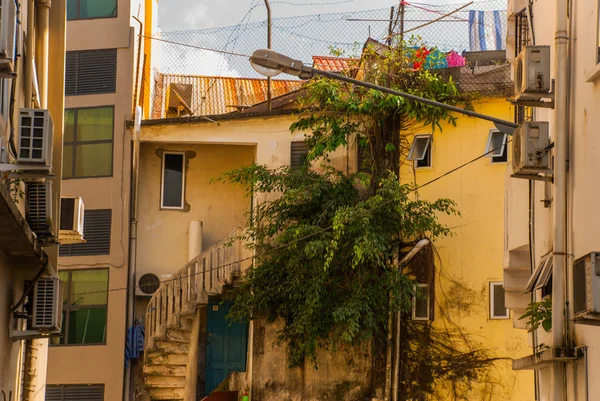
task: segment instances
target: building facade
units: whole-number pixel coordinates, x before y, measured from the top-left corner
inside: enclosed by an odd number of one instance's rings
[[[85,243],[60,245],[58,271],[63,285],[63,332],[51,341],[48,364],[48,397],[64,397],[79,392],[93,399],[114,400],[126,399],[129,395],[125,364],[127,327],[133,324],[128,316],[129,274],[129,225],[131,154],[131,138],[125,130],[125,121],[133,118],[135,105],[141,103],[139,83],[146,51],[143,35],[154,26],[156,0],[105,0],[99,1],[69,0],[67,10],[67,30],[65,92],[65,132],[62,177],[63,196],[81,198],[85,204],[84,231]]]
[[[533,370],[537,379],[537,400],[600,400],[599,383],[594,379],[600,358],[599,329],[597,325],[598,269],[593,267],[597,259],[594,253],[598,251],[598,215],[595,209],[595,186],[598,161],[595,152],[600,143],[595,132],[599,116],[595,111],[599,101],[598,79],[600,68],[598,30],[600,20],[598,2],[586,1],[541,3],[513,0],[508,2],[509,20],[508,46],[510,55],[515,58],[529,46],[548,46],[550,56],[541,61],[548,69],[555,98],[545,93],[546,105],[537,102],[522,105],[523,114],[519,120],[548,123],[551,149],[545,150],[551,165],[533,177],[510,178],[518,171],[517,166],[507,172],[505,214],[505,285],[512,288],[507,294],[507,305],[518,315],[534,308],[537,317],[552,323],[552,327],[541,325],[536,329],[528,317],[518,326],[523,329],[527,326],[532,332],[527,335],[531,356],[513,362],[514,369]],[[551,311],[545,310],[543,304],[551,304]]]
[[[0,77],[0,163],[2,169],[0,192],[0,393],[4,399],[19,400],[43,400],[46,382],[48,343],[48,335],[53,334],[59,324],[55,316],[50,316],[48,331],[36,329],[40,322],[33,303],[43,282],[49,284],[56,275],[61,191],[61,172],[64,101],[64,64],[66,21],[66,0],[48,1],[24,2],[18,8],[16,2],[2,1],[0,23],[1,70]],[[31,122],[20,117],[24,113],[42,123],[37,132]],[[48,294],[55,308],[58,303],[58,283],[54,292]],[[37,199],[33,191],[34,187],[40,190]],[[34,131],[35,143],[28,133]],[[43,221],[35,218],[44,215]]]

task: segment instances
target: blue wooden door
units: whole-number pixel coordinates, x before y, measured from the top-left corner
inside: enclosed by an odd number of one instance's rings
[[[206,362],[205,389],[205,395],[209,395],[231,372],[242,372],[246,370],[247,343],[248,327],[247,323],[231,322],[225,318],[229,311],[231,304],[228,302],[216,299],[209,301],[208,308]]]

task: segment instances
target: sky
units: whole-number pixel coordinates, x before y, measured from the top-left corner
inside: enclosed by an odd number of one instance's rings
[[[267,12],[263,0],[165,0],[159,2],[159,25],[163,31],[202,29],[233,25],[237,24],[254,4],[260,4],[252,12],[251,21],[266,19]],[[392,0],[270,0],[273,18],[324,13],[346,12],[382,8],[397,5],[400,1]],[[426,0],[425,2],[431,4],[445,4],[460,3],[460,1],[452,0]]]

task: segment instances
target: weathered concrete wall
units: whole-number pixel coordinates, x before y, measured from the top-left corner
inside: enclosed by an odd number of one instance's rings
[[[278,343],[277,332],[282,326],[281,321],[266,325],[264,321],[254,321],[254,327],[252,349],[253,353],[252,380],[252,400],[257,401],[340,401],[361,399],[365,393],[370,393],[372,360],[369,347],[358,347],[350,349],[340,349],[334,354],[326,352],[318,352],[318,369],[314,368],[309,361],[305,361],[304,367],[289,369],[285,344]]]

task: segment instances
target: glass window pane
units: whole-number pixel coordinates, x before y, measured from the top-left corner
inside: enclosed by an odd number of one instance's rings
[[[410,150],[408,160],[423,160],[429,148],[430,140],[430,136],[423,136],[419,137],[415,137],[412,145]]]
[[[112,143],[103,143],[99,144],[78,144],[76,152],[76,157],[75,176],[80,177],[87,177],[110,176],[112,175],[113,156],[113,147]]]
[[[107,306],[102,308],[84,308],[71,311],[69,315],[68,344],[104,344],[106,339]]]
[[[80,0],[80,19],[93,18],[99,18],[112,17],[116,16],[117,12],[117,0]]]
[[[65,110],[64,131],[64,142],[69,143],[74,141],[74,123],[76,110]]]
[[[183,175],[183,170],[184,154],[164,154],[163,190],[163,207],[182,207]]]
[[[63,149],[63,171],[62,175],[63,179],[73,178],[73,145],[65,145]]]
[[[107,304],[108,294],[108,269],[99,269],[97,270],[90,270],[72,271],[71,284],[70,288],[71,296],[71,305],[76,307],[91,305],[100,305]]]
[[[67,0],[67,20],[73,20],[77,19],[77,1],[79,0]]]
[[[424,286],[418,288],[418,292],[415,298],[415,318],[428,318],[429,312],[429,291],[428,287]]]
[[[66,313],[63,309],[62,316],[62,324],[60,336],[54,336],[50,338],[50,344],[53,345],[60,345],[65,344],[65,340],[66,320]]]
[[[81,109],[77,110],[77,141],[80,142],[86,141],[109,140],[113,140],[113,130],[114,126],[113,109],[112,107],[104,107],[102,108],[97,108]]]
[[[488,155],[497,157],[501,156],[504,151],[506,142],[506,135],[500,132],[494,131],[490,133],[490,137],[488,142],[488,146],[485,152],[492,152]]]
[[[503,317],[507,316],[507,311],[505,305],[505,292],[502,284],[493,285],[494,307],[494,316],[499,317]]]

